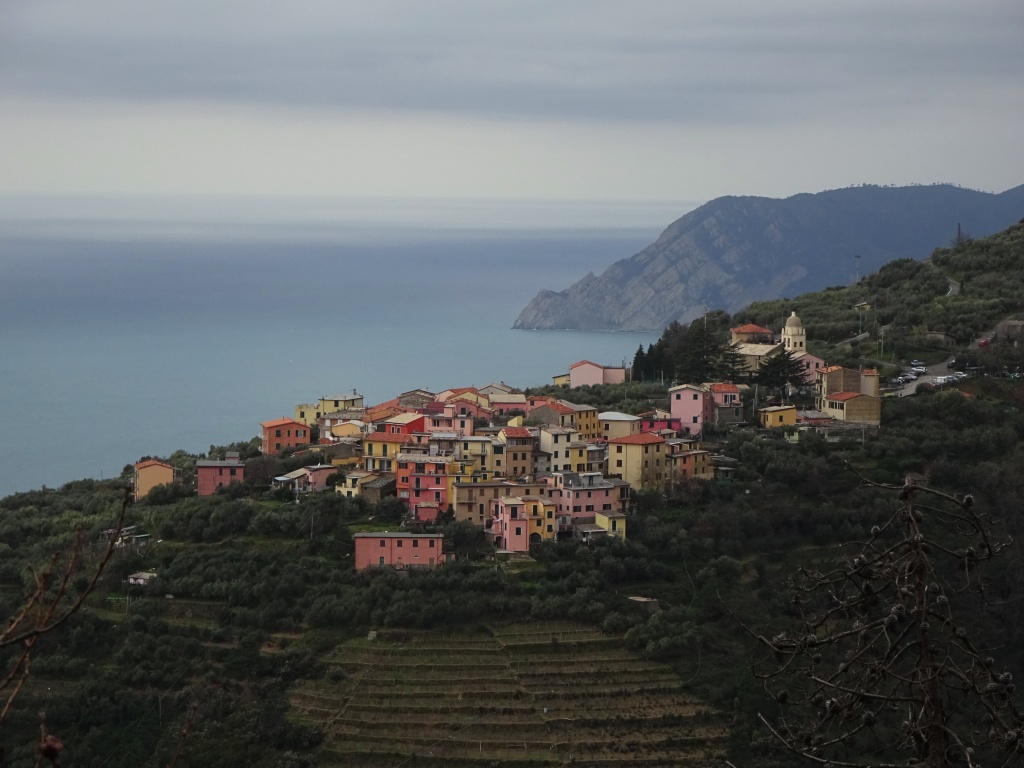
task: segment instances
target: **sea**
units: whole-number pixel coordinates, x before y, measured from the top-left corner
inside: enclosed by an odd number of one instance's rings
[[[519,388],[545,385],[580,358],[610,365],[629,364],[637,348],[654,342],[660,334],[512,330],[517,314],[540,289],[559,290],[647,247],[668,224],[695,206],[686,202],[614,203],[258,199],[103,199],[0,197],[0,497],[84,478],[110,478],[143,456],[166,456],[178,448],[194,453],[258,435],[260,422],[294,414],[294,405],[357,389],[371,405],[417,387],[432,391],[502,381]]]

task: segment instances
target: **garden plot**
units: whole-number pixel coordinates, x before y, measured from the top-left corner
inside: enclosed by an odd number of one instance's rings
[[[380,632],[375,641],[355,641],[339,646],[326,661],[338,680],[300,681],[289,693],[294,715],[322,726],[326,738],[319,757],[321,765],[391,766],[415,759],[415,766],[536,766],[564,764],[572,757],[602,766],[693,766],[721,754],[726,729],[720,716],[686,693],[680,679],[667,667],[642,660],[625,651],[620,638],[607,636],[595,629],[565,622],[507,625],[449,638],[438,633]]]

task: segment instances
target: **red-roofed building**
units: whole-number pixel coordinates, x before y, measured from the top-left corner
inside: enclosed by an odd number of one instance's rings
[[[829,366],[818,373],[816,385],[816,410],[839,421],[865,424],[876,426],[880,425],[881,405],[879,394],[879,376],[877,370],[871,369],[861,371],[834,366]]]
[[[309,426],[293,419],[282,418],[261,423],[262,435],[262,444],[261,449],[264,454],[273,455],[285,449],[294,448],[311,444],[311,431]]]
[[[760,344],[771,343],[773,334],[771,330],[754,324],[747,324],[731,329],[731,342],[729,343],[733,344],[738,342]]]

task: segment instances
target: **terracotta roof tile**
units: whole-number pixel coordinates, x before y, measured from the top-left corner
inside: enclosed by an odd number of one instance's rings
[[[529,429],[522,427],[506,427],[501,430],[505,435],[506,437],[515,438],[532,438],[533,436]]]
[[[738,386],[732,383],[712,383],[709,385],[712,392],[727,393],[739,393],[739,389]]]
[[[732,328],[731,331],[735,333],[752,333],[771,334],[772,330],[753,324],[746,324],[736,328]]]
[[[305,428],[306,425],[289,418],[280,418],[278,419],[261,423],[261,426],[265,428],[272,428],[292,424],[296,424],[301,427]]]
[[[846,401],[857,397],[866,396],[859,392],[842,392],[828,395],[824,398],[829,401]]]

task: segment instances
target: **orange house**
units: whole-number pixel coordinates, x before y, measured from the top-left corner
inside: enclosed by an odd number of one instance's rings
[[[137,501],[149,494],[152,489],[158,486],[173,483],[178,477],[178,471],[172,466],[155,459],[151,459],[134,464],[134,499]]]
[[[298,421],[287,418],[283,418],[262,423],[262,453],[269,455],[276,454],[282,450],[307,445],[311,442],[311,436],[310,427]]]

